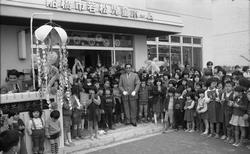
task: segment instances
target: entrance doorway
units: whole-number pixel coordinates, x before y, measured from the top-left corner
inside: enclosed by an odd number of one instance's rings
[[[99,61],[103,66],[110,67],[112,62],[111,50],[77,50],[69,50],[68,53],[69,53],[68,60],[69,68],[72,68],[74,64],[74,59],[76,58],[82,62],[85,66],[86,67],[92,66],[93,67],[97,66],[98,62]]]

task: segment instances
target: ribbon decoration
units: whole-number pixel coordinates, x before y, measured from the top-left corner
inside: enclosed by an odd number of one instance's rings
[[[59,79],[59,86],[56,90],[57,101],[63,104],[67,100],[71,106],[70,96],[71,94],[70,89],[71,89],[69,81],[68,66],[68,53],[66,49],[67,40],[68,38],[67,34],[65,30],[54,23],[50,22],[50,23],[43,25],[35,30],[36,47],[37,55],[36,53],[37,58],[38,74],[38,83],[39,91],[44,94],[48,104],[50,108],[51,106],[50,99],[50,95],[51,89],[54,83]],[[58,54],[52,49],[55,45],[59,46],[59,50]],[[59,66],[56,66],[57,59],[59,59]],[[53,75],[52,78],[50,74],[54,74]],[[65,96],[68,99],[64,99]]]

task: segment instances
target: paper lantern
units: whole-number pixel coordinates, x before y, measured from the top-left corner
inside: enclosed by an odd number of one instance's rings
[[[44,25],[35,30],[35,35],[36,39],[40,41],[44,41],[53,28],[52,26],[48,25]]]

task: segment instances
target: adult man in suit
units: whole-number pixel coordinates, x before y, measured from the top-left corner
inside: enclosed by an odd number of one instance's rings
[[[126,64],[125,66],[126,72],[120,76],[119,87],[122,92],[123,95],[122,96],[126,118],[126,124],[129,124],[129,121],[133,126],[137,126],[136,122],[137,108],[137,93],[139,89],[140,85],[140,80],[137,74],[132,72],[131,71],[132,67],[131,64]]]

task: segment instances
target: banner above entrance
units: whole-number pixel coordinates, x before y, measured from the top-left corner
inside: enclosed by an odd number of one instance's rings
[[[73,11],[77,11],[83,13],[99,15],[105,16],[109,16],[121,18],[125,18],[137,20],[149,21],[153,22],[153,17],[151,13],[146,11],[144,11],[137,9],[133,9],[123,6],[111,4],[95,2],[94,1],[80,0],[46,0],[46,7],[62,10]]]

